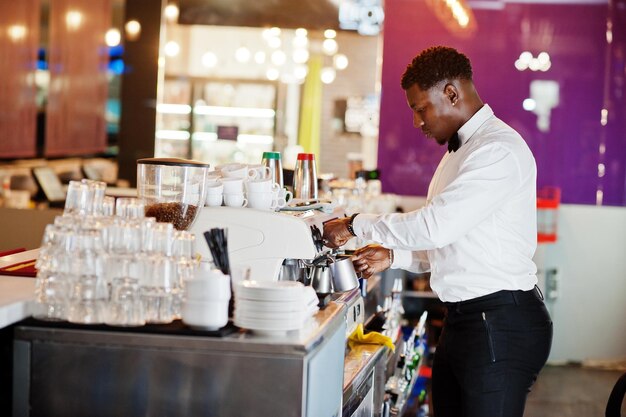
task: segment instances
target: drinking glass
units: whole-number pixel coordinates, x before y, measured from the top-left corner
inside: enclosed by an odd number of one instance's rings
[[[101,209],[98,215],[106,217],[110,217],[113,216],[115,209],[115,205],[116,201],[115,197],[109,196],[105,196],[103,199]]]
[[[173,300],[178,291],[177,286],[177,282],[176,267],[174,261],[169,257],[158,255],[147,256],[143,265],[143,272],[140,281],[140,295],[142,302],[144,311],[144,315],[146,322],[155,323],[170,323],[175,317],[173,309]]]
[[[171,244],[174,234],[174,228],[171,223],[161,222],[156,222],[154,225],[145,229],[146,233],[145,235],[144,248],[147,253],[158,254],[166,256],[171,255]]]
[[[70,181],[68,185],[64,210],[64,214],[78,214],[83,215],[87,213],[88,203],[87,204],[88,196],[88,185],[80,181]]]
[[[133,219],[139,219],[145,217],[145,206],[142,200],[135,198],[118,198],[116,201],[116,208],[115,212],[116,216],[124,218]]]
[[[114,279],[111,285],[111,295],[107,311],[106,324],[117,326],[141,326],[145,324],[143,305],[141,298],[139,283],[137,279],[129,277],[122,277]]]

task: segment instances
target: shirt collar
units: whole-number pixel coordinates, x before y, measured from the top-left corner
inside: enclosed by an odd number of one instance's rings
[[[484,104],[457,132],[460,140],[461,146],[466,143],[484,122],[494,115],[493,111],[488,104]]]

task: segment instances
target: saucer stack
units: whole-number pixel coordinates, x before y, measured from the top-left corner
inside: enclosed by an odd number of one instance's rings
[[[268,282],[244,281],[235,285],[235,300],[234,323],[239,327],[251,330],[255,333],[267,336],[281,336],[292,330],[299,330],[305,327],[310,318],[318,311],[318,300],[315,291],[299,282],[293,281],[274,281]]]

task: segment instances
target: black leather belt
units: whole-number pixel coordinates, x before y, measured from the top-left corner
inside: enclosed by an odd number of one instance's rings
[[[515,291],[503,290],[490,294],[472,299],[458,302],[443,302],[449,312],[468,313],[482,311],[503,305],[508,305],[512,304],[519,305],[537,303],[538,300],[544,300],[543,295],[536,285],[533,289],[526,291],[519,290]]]

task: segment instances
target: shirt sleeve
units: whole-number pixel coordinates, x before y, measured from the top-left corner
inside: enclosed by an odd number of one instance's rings
[[[441,248],[457,240],[501,207],[507,199],[520,186],[522,178],[518,160],[511,151],[499,144],[491,144],[475,150],[461,165],[457,177],[437,195],[423,208],[407,213],[396,213],[380,215],[360,214],[354,219],[353,228],[357,236],[380,243],[389,249],[426,250]]]
[[[425,251],[411,251],[399,249],[394,249],[393,254],[394,259],[391,268],[394,269],[401,269],[416,273],[430,272],[430,265],[429,260]]]

